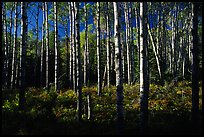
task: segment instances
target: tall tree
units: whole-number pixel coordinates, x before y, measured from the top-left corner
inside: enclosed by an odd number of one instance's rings
[[[38,28],[38,24],[39,12],[40,14],[39,9],[39,3],[38,1],[37,6],[36,21],[36,37],[35,52],[35,62],[34,66],[35,64],[34,69],[34,76],[35,86],[39,85],[38,84],[37,76],[38,72],[37,74],[38,70],[38,34],[39,36],[38,30],[39,32]]]
[[[45,14],[46,18],[45,16],[45,21],[46,35],[46,88],[49,89],[49,35],[48,20],[48,2],[45,2]]]
[[[25,96],[26,80],[26,75],[25,77],[26,71],[26,54],[27,38],[27,3],[25,2],[21,2],[21,13],[22,17],[21,22],[21,36],[20,53],[20,62],[19,73],[20,71],[19,78],[20,76],[19,83],[20,88],[19,101],[19,108],[20,110],[24,110],[25,108]]]
[[[77,78],[76,80],[77,84],[77,98],[78,96],[77,105],[77,115],[78,113],[77,117],[79,121],[81,121],[82,115],[82,86],[81,71],[81,58],[80,53],[81,55],[80,46],[80,35],[79,20],[80,15],[79,12],[79,4],[78,2],[74,2],[74,6],[76,13],[76,19],[75,17],[76,23],[76,60]]]
[[[16,52],[17,38],[17,26],[18,28],[17,23],[17,17],[18,19],[17,15],[18,15],[17,11],[18,13],[17,2],[14,3],[15,10],[15,14],[14,27],[14,40],[13,44],[12,59],[12,65],[11,80],[11,88],[14,88],[14,83],[15,79],[14,81],[15,74],[16,60]]]
[[[72,46],[73,50],[72,48],[73,54],[72,53],[73,58],[72,56],[73,62],[73,88],[76,93],[76,88],[77,84],[76,80],[77,82],[76,77],[77,76],[76,72],[77,74],[76,69],[76,41],[75,37],[76,33],[76,28],[75,30],[76,26],[76,22],[75,17],[76,19],[74,4],[75,3],[71,2],[72,12]]]
[[[107,31],[106,29],[107,33],[107,85],[109,88],[110,84],[110,39],[109,24],[109,11],[108,13],[109,9],[109,2],[105,3],[107,4],[106,17],[106,23]]]
[[[114,10],[114,31],[115,49],[115,61],[116,79],[116,84],[117,102],[117,113],[118,129],[119,133],[122,133],[123,127],[124,116],[123,111],[123,89],[122,78],[123,80],[122,73],[122,69],[121,52],[120,34],[120,26],[119,22],[120,14],[121,14],[120,12],[119,3],[117,2],[113,2]]]
[[[193,59],[192,70],[192,119],[196,121],[197,119],[198,121],[199,104],[199,89],[198,82],[199,70],[199,66],[198,49],[198,11],[199,7],[198,3],[194,2],[192,4],[193,21],[193,25],[192,32],[193,40],[192,55]]]
[[[87,86],[87,77],[88,79],[87,74],[87,56],[88,58],[87,54],[88,42],[88,32],[87,34],[88,29],[87,10],[86,1],[84,4],[84,10],[85,14],[84,12],[85,20],[85,38],[84,53],[84,86]]]
[[[41,54],[40,69],[40,82],[41,84],[39,85],[43,86],[44,84],[43,79],[44,81],[44,28],[45,24],[44,26],[45,22],[44,19],[45,21],[45,4],[46,3],[42,2],[42,39]]]
[[[148,83],[147,60],[147,24],[147,13],[146,15],[147,9],[147,2],[141,2],[140,5],[140,15],[141,19],[140,24],[140,124],[141,132],[145,132],[147,128],[148,122],[148,91],[149,91],[147,83],[148,85],[149,81]]]
[[[96,24],[97,32],[97,70],[98,84],[97,88],[98,94],[100,97],[102,88],[101,75],[101,60],[100,45],[100,2],[97,2],[97,14],[96,12],[97,20],[97,26]]]
[[[127,71],[128,75],[127,73],[128,79],[127,77],[128,81],[128,84],[131,84],[131,67],[130,62],[131,64],[130,49],[130,24],[129,11],[128,4],[126,1],[124,6],[125,16],[126,30],[126,45],[127,51],[126,49],[127,53],[127,69],[128,67]]]
[[[54,2],[54,22],[55,36],[55,83],[54,81],[55,85],[55,91],[57,91],[59,87],[58,78],[58,70],[59,72],[58,67],[58,27],[57,29],[58,25],[57,19],[58,21],[57,12],[57,2]]]
[[[4,72],[2,76],[3,76],[3,78],[2,83],[4,80],[5,87],[7,87],[8,81],[8,66],[7,68],[8,60],[8,38],[7,31],[7,27],[6,18],[7,20],[6,16],[7,12],[6,11],[6,3],[4,3],[2,11],[3,19],[3,24],[4,40],[4,56],[3,60],[4,58],[3,72]]]
[[[73,20],[72,15],[72,11],[71,2],[68,2],[69,7],[69,11],[70,25],[70,53],[69,51],[70,55],[70,56],[69,60],[70,58],[69,63],[69,73],[70,85],[69,85],[71,89],[73,86],[73,55],[72,50],[73,52],[72,48],[73,50],[73,42],[72,44],[73,40],[73,28],[72,30],[73,26],[73,23],[72,25]]]

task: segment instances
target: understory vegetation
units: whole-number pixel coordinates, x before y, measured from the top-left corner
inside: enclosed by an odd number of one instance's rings
[[[19,90],[2,90],[2,122],[3,134],[78,134],[116,134],[116,126],[117,122],[116,113],[116,87],[112,86],[109,88],[105,87],[102,91],[102,96],[97,96],[97,89],[96,85],[91,87],[82,87],[82,103],[83,107],[82,122],[77,122],[76,118],[77,108],[77,94],[72,90],[61,90],[57,93],[51,88],[49,92],[45,89],[27,88],[26,93],[26,106],[25,111],[19,111],[18,108]],[[187,81],[182,81],[175,83],[165,83],[164,87],[154,84],[150,84],[149,99],[149,132],[146,134],[201,134],[201,114],[199,118],[199,125],[194,125],[191,119],[191,91],[191,82]],[[137,83],[133,85],[124,84],[124,103],[123,101],[124,109],[124,130],[125,134],[139,134],[139,111],[140,107],[139,102],[139,84]],[[87,97],[89,94],[91,98],[91,105],[92,117],[88,119]],[[201,88],[202,83],[200,81],[199,86],[199,108],[201,108],[202,89]]]

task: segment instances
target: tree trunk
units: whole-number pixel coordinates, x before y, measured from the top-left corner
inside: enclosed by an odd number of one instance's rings
[[[140,23],[140,125],[141,131],[142,133],[146,131],[147,130],[148,122],[148,90],[149,92],[148,85],[149,81],[148,83],[147,60],[147,24],[147,13],[146,15],[147,9],[147,2],[141,2],[140,5],[140,16],[142,20]]]
[[[38,75],[38,24],[39,10],[39,4],[38,2],[37,7],[36,22],[36,38],[35,53],[35,60],[34,75],[34,82],[35,82],[34,86],[38,86],[37,73]]]
[[[151,42],[152,42],[153,50],[156,60],[158,72],[161,79],[161,69],[159,61],[160,59],[158,53],[156,51],[156,47],[154,42],[153,39],[149,25],[150,24],[147,25],[150,38]]]
[[[130,2],[129,10],[130,18],[130,31],[129,29],[130,33],[129,31],[130,37],[130,73],[131,77],[130,75],[131,79],[130,83],[131,85],[134,78],[135,74],[134,73],[134,48],[133,33],[133,15],[132,2]]]
[[[41,55],[41,60],[40,65],[41,63],[40,68],[40,82],[41,84],[39,85],[44,86],[44,23],[45,25],[44,21],[45,13],[45,9],[44,11],[45,7],[44,2],[42,2],[42,40]]]
[[[54,2],[54,19],[55,23],[54,21],[55,36],[55,46],[54,44],[55,50],[55,90],[56,92],[59,88],[58,77],[58,27],[57,29],[58,26],[57,17],[58,19],[57,14],[57,2]]]
[[[76,29],[75,20],[75,11],[73,2],[71,2],[72,12],[72,33],[73,31],[72,40],[72,46],[73,50],[72,48],[73,54],[71,55],[73,55],[72,59],[73,57],[73,88],[76,93],[76,83],[77,85],[76,78],[76,74],[77,76],[76,72],[77,74],[76,69],[76,43],[75,38],[76,32],[75,27]]]
[[[69,11],[70,25],[70,51],[69,66],[69,74],[70,84],[69,85],[72,90],[73,84],[73,55],[72,51],[73,47],[73,42],[72,44],[73,40],[73,29],[72,31],[73,25],[72,26],[73,21],[72,14],[71,2],[68,2],[69,7]]]
[[[4,6],[2,11],[3,17],[3,24],[4,28],[3,26],[4,32],[3,30],[4,34],[4,57],[3,55],[4,59],[3,57],[4,61],[3,70],[2,72],[4,72],[2,76],[3,76],[2,82],[4,82],[3,85],[4,83],[6,88],[7,87],[8,81],[8,65],[7,67],[8,61],[8,47],[9,49],[8,44],[9,46],[8,41],[7,28],[6,17],[6,13],[7,15],[6,10],[6,3],[4,3]]]
[[[18,14],[17,11],[18,13],[17,7],[17,3],[16,1],[14,5],[15,7],[15,13],[14,28],[14,39],[13,50],[12,55],[13,53],[12,58],[12,65],[11,80],[11,86],[12,90],[14,87],[14,83],[15,79],[14,80],[15,75],[16,63],[16,52],[17,38],[17,17],[18,19],[17,14]]]
[[[198,86],[199,78],[199,66],[198,49],[198,10],[199,8],[198,3],[194,2],[193,2],[192,6],[193,20],[193,26],[192,30],[193,42],[192,54],[193,59],[192,70],[192,120],[194,120],[196,122],[198,120],[199,108],[199,84]]]
[[[46,87],[49,91],[49,35],[48,20],[48,4],[49,3],[45,2],[45,14],[46,16],[45,21],[46,33],[45,31],[46,35]]]
[[[21,2],[21,13],[22,17],[21,22],[21,36],[22,40],[21,38],[20,51],[20,62],[19,73],[20,71],[19,78],[20,76],[19,83],[20,88],[19,99],[19,108],[20,110],[24,110],[25,108],[25,96],[26,80],[26,76],[25,78],[26,70],[26,53],[27,37],[27,10],[26,12],[27,8],[27,3],[25,2]]]
[[[127,69],[128,75],[128,84],[131,84],[131,71],[130,68],[131,70],[130,66],[131,68],[130,62],[131,64],[130,59],[130,36],[129,32],[131,31],[129,31],[130,25],[129,20],[130,20],[128,15],[129,11],[128,10],[128,5],[126,1],[125,3],[125,8],[124,6],[125,10],[124,8],[125,12],[125,16],[126,30],[126,40],[127,54],[127,61],[128,71]]]
[[[80,53],[81,55],[80,48],[80,35],[79,20],[80,15],[79,12],[79,4],[78,2],[74,2],[75,9],[76,13],[76,57],[77,61],[76,59],[77,67],[76,65],[77,69],[76,67],[77,71],[77,98],[78,98],[77,103],[77,115],[78,121],[81,121],[82,117],[82,83],[81,79],[82,81],[81,76],[81,58]]]
[[[87,30],[88,32],[88,27],[87,22],[88,22],[87,18],[87,14],[86,1],[84,4],[85,19],[85,38],[84,53],[84,86],[87,86],[87,77],[88,79],[87,74],[87,52],[88,42],[88,38],[87,33],[88,35]]]
[[[117,104],[117,120],[118,132],[119,134],[123,133],[123,123],[124,119],[123,108],[123,95],[122,74],[122,68],[121,55],[121,51],[120,34],[120,30],[119,17],[121,13],[120,12],[119,4],[115,2],[113,2],[114,10],[114,22],[115,20],[114,27],[114,31],[115,49],[115,62],[116,78],[116,82]]]
[[[101,75],[101,57],[100,53],[101,55],[100,50],[100,2],[97,2],[97,27],[96,25],[97,29],[97,72],[98,76],[97,74],[98,78],[98,87],[97,85],[98,89],[96,90],[98,90],[98,94],[100,97],[102,88]]]
[[[106,17],[106,21],[107,31],[106,29],[107,33],[107,39],[106,37],[107,41],[107,85],[109,88],[110,84],[110,39],[109,24],[109,12],[108,14],[109,8],[109,4],[107,1],[106,5],[107,3],[107,10]]]

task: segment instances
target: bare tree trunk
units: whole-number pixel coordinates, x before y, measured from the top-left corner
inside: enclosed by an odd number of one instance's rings
[[[39,4],[38,2],[37,7],[36,22],[36,37],[35,52],[35,62],[34,66],[35,64],[34,69],[34,86],[38,86],[37,73],[38,75],[37,71],[38,73],[38,24],[39,10]]]
[[[127,61],[128,71],[127,69],[128,75],[128,84],[131,84],[131,71],[130,68],[131,70],[130,62],[131,64],[130,59],[130,36],[129,32],[131,31],[129,31],[130,25],[129,20],[130,20],[128,15],[129,11],[128,10],[128,5],[126,1],[125,3],[125,8],[124,6],[125,10],[124,8],[125,12],[125,16],[126,30],[126,40],[127,54]]]
[[[142,133],[146,131],[147,130],[148,122],[148,91],[149,91],[148,87],[149,79],[148,81],[147,60],[147,24],[147,13],[146,15],[147,9],[147,2],[141,2],[140,5],[140,16],[142,20],[140,23],[140,125],[141,131]]]
[[[123,133],[123,124],[124,120],[123,107],[123,95],[122,74],[122,68],[121,55],[121,51],[120,34],[120,26],[119,22],[120,14],[121,14],[120,12],[119,3],[115,2],[113,2],[114,10],[114,21],[115,19],[114,27],[114,31],[115,49],[115,62],[116,78],[116,82],[117,104],[117,118],[118,132],[119,134]]]
[[[6,77],[7,81],[7,84],[6,82],[8,88],[9,85],[10,87],[10,81],[8,81],[8,76],[10,79],[11,75],[11,65],[9,64],[12,64],[12,36],[13,22],[13,12],[15,12],[15,8],[14,5],[15,7],[15,2],[12,2],[12,5],[10,15],[10,37],[9,42],[7,39],[8,45],[7,55],[8,61],[6,62],[7,72],[6,70],[7,79]]]
[[[12,90],[14,87],[14,83],[15,79],[14,80],[15,75],[16,63],[16,52],[17,38],[17,17],[18,19],[17,14],[18,14],[17,11],[18,13],[17,7],[17,3],[16,1],[14,5],[15,7],[15,13],[14,28],[14,39],[13,50],[12,55],[13,53],[12,58],[12,65],[11,80],[11,86]]]
[[[161,70],[159,60],[160,60],[159,57],[158,53],[156,51],[156,47],[154,42],[153,39],[149,25],[149,22],[148,25],[147,25],[150,38],[151,42],[152,42],[153,50],[154,54],[156,59],[158,72],[161,79]]]
[[[110,39],[109,24],[109,12],[108,14],[109,8],[109,4],[107,1],[106,5],[107,3],[107,8],[106,19],[107,31],[106,29],[107,33],[107,85],[109,88],[110,84]]]
[[[76,69],[76,48],[75,44],[76,46],[75,37],[76,33],[75,28],[75,13],[74,6],[73,2],[71,2],[72,6],[71,4],[72,10],[72,33],[73,31],[72,39],[73,37],[72,42],[72,46],[73,50],[72,48],[73,54],[71,55],[73,55],[72,59],[73,57],[73,88],[76,93],[76,83],[77,85],[76,78],[76,74],[77,76],[76,72],[77,74]]]
[[[73,46],[73,42],[72,44],[73,40],[73,29],[72,31],[73,26],[72,21],[73,23],[72,13],[71,2],[68,2],[69,7],[69,11],[70,25],[70,56],[69,60],[70,58],[69,63],[69,73],[70,85],[69,85],[71,89],[73,86],[73,52],[72,54]]]
[[[97,2],[97,67],[98,81],[98,90],[97,88],[98,92],[99,97],[101,94],[102,87],[101,76],[101,62],[100,47],[100,2]]]
[[[48,4],[49,3],[45,2],[45,12],[46,18],[45,19],[45,23],[46,27],[45,25],[46,29],[46,88],[49,89],[49,35],[48,20]]]
[[[21,35],[22,37],[20,47],[20,62],[19,73],[20,71],[19,78],[20,76],[19,83],[20,88],[19,101],[19,108],[20,110],[24,110],[25,108],[25,96],[26,80],[26,76],[25,78],[26,70],[26,53],[27,37],[27,3],[25,2],[21,2],[21,12],[22,16],[21,23]]]
[[[41,55],[41,61],[40,65],[41,63],[40,68],[40,82],[41,84],[39,85],[44,86],[44,28],[45,20],[44,22],[45,14],[45,9],[44,11],[45,7],[44,2],[42,2],[42,22],[43,20],[42,25],[42,40]]]
[[[4,6],[2,11],[3,17],[3,26],[4,32],[3,30],[4,34],[4,59],[3,57],[4,61],[3,70],[2,72],[4,72],[2,76],[3,76],[2,82],[4,82],[3,85],[4,83],[6,88],[7,87],[8,81],[8,67],[7,65],[9,60],[8,59],[8,50],[9,46],[8,41],[7,29],[6,16],[7,12],[6,14],[6,3],[4,3]]]
[[[54,21],[55,19],[54,23],[55,35],[55,90],[56,92],[59,88],[58,77],[58,27],[57,29],[58,25],[57,18],[58,20],[57,13],[57,2],[54,2]]]
[[[192,3],[193,23],[192,31],[193,41],[193,45],[192,54],[193,58],[192,71],[192,121],[193,119],[196,123],[198,119],[199,109],[199,84],[198,86],[199,80],[199,66],[198,49],[198,11],[199,7],[198,3],[194,2]]]
[[[77,95],[78,99],[77,102],[77,115],[78,121],[81,121],[82,117],[82,83],[81,79],[82,81],[81,76],[81,58],[80,53],[81,55],[80,48],[80,35],[79,20],[80,15],[79,12],[79,4],[78,2],[74,2],[74,5],[76,13],[76,56],[77,62],[76,60],[77,66],[76,65],[77,69],[76,67],[77,71]]]
[[[87,14],[86,1],[84,4],[85,19],[85,38],[84,53],[84,86],[87,86],[87,53],[88,41],[87,37],[88,39],[88,36],[87,33],[88,35],[87,30],[88,32],[88,27],[87,22],[88,22],[87,18]]]
[[[70,81],[69,77],[70,79],[69,74],[70,74],[69,71],[69,66],[71,65],[69,59],[70,61],[69,54],[69,49],[68,51],[69,47],[69,43],[68,45],[69,41],[68,34],[68,29],[67,25],[65,29],[66,41],[66,78],[67,84],[66,82],[65,86],[67,89],[70,85]],[[68,22],[68,20],[65,21]],[[70,47],[71,49],[71,46]]]
[[[130,2],[129,10],[130,18],[130,27],[129,31],[131,32],[129,32],[130,38],[130,71],[131,79],[130,84],[132,84],[135,74],[134,73],[134,48],[133,33],[133,15],[132,2]]]

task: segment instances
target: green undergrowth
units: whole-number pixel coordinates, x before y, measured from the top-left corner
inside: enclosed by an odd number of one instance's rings
[[[2,90],[2,128],[3,134],[81,134],[116,134],[116,86],[105,87],[102,92],[102,96],[98,96],[96,86],[91,87],[82,87],[82,122],[77,122],[76,116],[77,112],[77,94],[72,90],[61,90],[57,92],[52,90],[48,91],[45,89],[29,87],[26,91],[26,107],[24,112],[18,111],[18,101],[19,97],[18,90]],[[149,130],[148,134],[165,134],[178,133],[182,134],[191,133],[200,134],[200,127],[196,128],[191,124],[191,82],[186,81],[182,81],[177,83],[167,83],[163,86],[152,84],[150,84],[149,91]],[[123,104],[124,108],[124,123],[125,127],[124,134],[138,134],[139,126],[138,127],[140,106],[139,101],[139,84],[137,83],[134,85],[123,84],[123,90],[124,100]],[[90,95],[91,97],[92,119],[88,119],[87,96]],[[201,88],[202,83],[200,81],[199,102],[200,108],[202,107],[201,104],[202,93]]]

